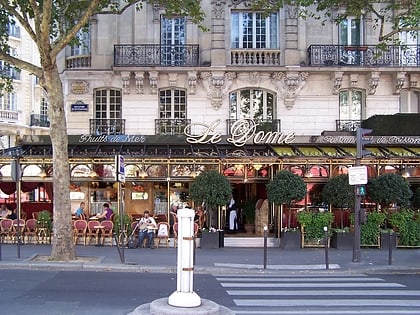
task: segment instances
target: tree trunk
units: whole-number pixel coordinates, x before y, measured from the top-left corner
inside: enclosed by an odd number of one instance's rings
[[[44,87],[48,94],[48,99],[49,105],[48,112],[50,120],[50,136],[52,144],[53,154],[53,224],[52,237],[53,235],[51,258],[53,260],[67,261],[75,259],[75,249],[72,237],[71,207],[70,200],[70,176],[68,154],[68,140],[66,118],[65,113],[63,88],[56,64],[48,69],[44,68]]]

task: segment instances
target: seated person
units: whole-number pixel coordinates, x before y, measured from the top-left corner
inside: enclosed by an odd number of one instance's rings
[[[10,219],[14,220],[18,218],[17,213],[17,208],[15,208],[15,209],[11,211],[9,209],[9,216],[8,214],[7,218]]]
[[[98,213],[96,216],[97,219],[100,220],[110,220],[113,213],[112,208],[111,210],[108,203],[104,203],[103,206],[104,209],[102,213]]]
[[[155,248],[153,241],[154,237],[155,230],[157,226],[156,222],[153,217],[151,217],[149,212],[150,211],[146,210],[144,212],[144,216],[140,219],[135,229],[139,228],[139,241],[137,246],[141,248],[144,239],[147,235],[147,247],[151,248],[151,249]]]
[[[84,215],[85,202],[81,202],[79,206],[80,207],[76,209],[74,213],[74,215],[75,215],[77,219],[83,219]]]
[[[0,210],[0,217],[3,218],[7,218],[11,213],[11,212],[4,203],[3,205],[2,203]]]

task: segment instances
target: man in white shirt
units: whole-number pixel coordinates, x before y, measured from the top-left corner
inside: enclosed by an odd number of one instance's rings
[[[148,210],[144,210],[144,215],[140,220],[136,227],[137,228],[139,229],[139,238],[138,247],[142,248],[143,241],[146,236],[147,236],[147,247],[154,249],[155,247],[153,242],[155,231],[157,227],[156,221],[155,221],[153,217],[150,216],[150,212]]]

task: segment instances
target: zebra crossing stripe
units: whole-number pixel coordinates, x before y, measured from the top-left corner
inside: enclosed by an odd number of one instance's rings
[[[260,296],[290,296],[303,295],[322,296],[320,297],[329,296],[338,296],[351,295],[352,297],[359,296],[418,296],[420,299],[420,291],[410,290],[227,290],[228,295],[245,296],[249,295]]]
[[[247,282],[252,281],[253,283],[258,282],[317,282],[334,282],[353,281],[353,282],[357,281],[376,282],[380,281],[384,281],[383,279],[379,278],[353,277],[309,277],[305,278],[285,277],[270,276],[269,278],[254,277],[250,278],[245,278],[241,277],[219,277],[215,278],[219,281],[222,281],[227,282],[225,281]]]
[[[324,288],[333,288],[351,287],[358,288],[362,287],[377,288],[396,288],[405,287],[404,285],[396,283],[370,283],[368,282],[362,283],[316,283],[309,282],[303,283],[252,283],[230,282],[226,283],[221,281],[221,286],[227,288],[231,287],[246,288],[262,288],[266,287],[271,288],[305,288],[309,287]]]
[[[315,311],[311,310],[306,310],[303,312],[300,310],[276,310],[272,311],[268,310],[235,310],[235,314],[238,315],[244,314],[245,315],[299,315],[305,314],[306,315],[337,315],[337,310],[328,311],[328,310]],[[388,310],[384,309],[378,310],[367,310],[365,309],[361,310],[357,310],[354,309],[350,310],[340,310],[339,314],[342,315],[418,315],[420,311],[416,310]]]
[[[271,270],[325,270],[326,268],[325,264],[314,264],[312,265],[268,265],[267,264],[266,269]],[[223,263],[215,263],[213,264],[217,267],[233,268],[252,269],[263,269],[264,267],[263,265],[255,264],[245,264]],[[339,264],[329,264],[329,269],[339,269],[341,268]]]

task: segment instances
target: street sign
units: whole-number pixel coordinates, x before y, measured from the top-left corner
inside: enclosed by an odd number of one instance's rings
[[[349,184],[352,185],[362,185],[367,184],[368,180],[367,173],[367,167],[365,166],[358,166],[354,167],[350,167],[348,170],[349,180]]]
[[[116,177],[116,181],[123,182],[125,182],[125,163],[124,156],[122,155],[119,155],[115,156],[115,161]]]

